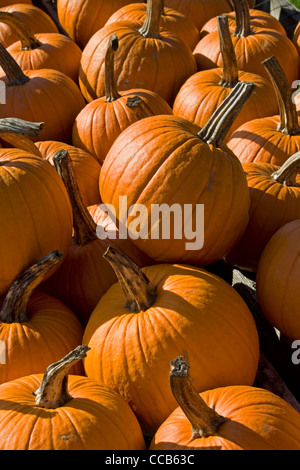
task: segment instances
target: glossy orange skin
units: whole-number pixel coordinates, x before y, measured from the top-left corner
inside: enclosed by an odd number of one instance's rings
[[[233,89],[220,85],[222,77],[222,68],[217,68],[198,72],[191,76],[184,84],[179,91],[175,99],[173,106],[174,115],[188,119],[201,127],[205,125],[214,112],[231,92]],[[239,81],[247,81],[255,83],[256,87],[254,92],[245,104],[230,128],[227,134],[227,138],[240,126],[245,123],[254,119],[273,115],[278,113],[278,102],[273,88],[270,82],[255,74],[239,71]]]
[[[204,246],[200,249],[186,249],[187,240],[183,229],[181,238],[175,238],[173,223],[170,229],[170,237],[156,239],[148,232],[149,238],[141,237],[131,241],[140,249],[157,262],[181,262],[203,266],[215,262],[229,252],[241,237],[248,222],[249,194],[246,178],[241,165],[237,158],[227,149],[222,150],[206,144],[196,135],[200,128],[186,119],[173,116],[153,116],[133,124],[120,135],[111,148],[103,164],[100,176],[100,194],[104,204],[112,204],[116,211],[117,218],[120,218],[119,196],[127,196],[128,209],[134,203],[143,203],[147,209],[149,229],[151,225],[151,204],[179,204],[182,209],[184,204],[192,204],[194,223],[196,204],[204,204]],[[133,217],[129,217],[124,222],[129,229]]]
[[[28,316],[28,320],[21,323],[12,323],[8,324],[0,321],[0,340],[4,342],[6,355],[5,360],[6,364],[0,367],[0,384],[4,383],[26,375],[37,373],[42,373],[51,364],[59,360],[81,343],[83,333],[83,329],[75,314],[58,300],[45,294],[36,292],[32,296],[29,302],[27,312]],[[77,363],[72,368],[72,373],[77,374],[83,374],[82,363]]]
[[[24,377],[0,386],[0,421],[1,425],[0,436],[0,450],[7,450],[145,450],[145,444],[140,427],[134,415],[124,400],[111,390],[83,376],[68,375],[68,389],[72,399],[61,407],[53,409],[43,409],[35,406],[33,393],[39,388],[43,376],[39,374]]]
[[[78,81],[79,66],[81,58],[81,49],[77,46],[75,42],[66,36],[59,33],[38,33],[34,35],[41,44],[41,46],[32,50],[21,50],[21,45],[20,41],[15,42],[7,48],[8,52],[13,56],[16,61],[20,66],[22,70],[28,70],[51,69],[57,70],[69,76],[76,84]]]
[[[160,27],[169,30],[179,37],[192,51],[200,39],[199,31],[192,20],[178,11],[171,8],[165,8],[160,20]],[[146,14],[147,7],[146,3],[138,3],[126,5],[118,10],[110,17],[106,23],[109,24],[118,21],[137,21],[144,22]]]
[[[286,31],[280,22],[273,16],[269,13],[260,10],[250,9],[250,15],[251,27],[258,27],[264,29],[271,29],[279,32],[285,35],[287,35]],[[218,22],[216,17],[212,17],[203,27],[200,33],[202,37],[209,33],[213,32],[218,30]],[[225,13],[228,18],[229,27],[233,33],[236,26],[235,15],[234,11],[229,13]]]
[[[111,15],[120,8],[127,4],[137,3],[141,0],[57,0],[57,7],[58,17],[62,26],[71,38],[83,49],[89,40],[97,31],[103,27]]]
[[[41,140],[54,140],[71,143],[73,123],[77,115],[86,104],[84,99],[78,87],[71,78],[58,71],[47,69],[40,69],[42,70],[24,71],[25,75],[31,79],[22,85],[6,87],[6,105],[0,108],[0,118],[11,116],[34,122],[44,122],[45,125],[39,136],[32,139],[36,141]],[[0,79],[7,83],[6,76],[1,76]]]
[[[296,27],[294,31],[293,38],[293,42],[296,47],[298,51],[299,54],[300,50],[300,22],[299,22]]]
[[[289,403],[267,390],[246,386],[230,386],[207,391],[200,394],[209,407],[215,407],[215,412],[229,419],[221,425],[216,435],[208,437],[192,439],[192,432],[191,425],[182,411],[179,407],[175,410],[171,414],[158,430],[151,443],[149,450],[159,451],[166,450],[176,451],[181,450],[191,451],[198,450],[300,450],[300,415]]]
[[[102,298],[90,318],[83,337],[83,343],[92,347],[84,361],[85,372],[88,376],[111,387],[120,393],[128,402],[137,416],[145,434],[151,436],[177,406],[171,392],[168,379],[171,360],[179,353],[188,352],[190,365],[193,370],[193,384],[198,392],[219,386],[233,384],[252,384],[256,374],[258,361],[258,338],[253,318],[243,300],[226,282],[202,269],[186,266],[165,264],[143,268],[143,272],[157,288],[157,298],[153,305],[144,312],[135,313],[124,307],[125,297],[119,284],[114,284]]]
[[[242,163],[260,162],[269,163],[274,165],[281,166],[291,156],[300,150],[300,135],[289,135],[277,130],[280,123],[280,117],[277,115],[271,117],[256,119],[242,125],[234,131],[227,141],[228,147],[232,150]]]
[[[68,251],[71,242],[73,218],[70,202],[65,188],[58,174],[50,164],[39,157],[17,149],[0,149],[0,198],[1,202],[0,219],[1,230],[0,235],[0,262],[1,266],[0,287],[0,295],[5,294],[16,276],[32,265],[52,250],[57,250],[64,254]]]
[[[0,11],[13,13],[16,17],[27,25],[31,30],[34,34],[43,32],[44,33],[58,33],[58,30],[55,24],[48,14],[47,14],[41,9],[35,6],[30,4],[26,4],[18,3],[19,4],[14,4],[4,7],[2,7]],[[4,47],[8,47],[19,39],[16,33],[7,25],[1,22],[0,37],[0,41]]]
[[[243,236],[234,248],[227,258],[230,263],[255,271],[256,271],[258,263],[264,249],[271,238],[277,230],[287,223],[296,219],[300,218],[300,188],[297,186],[290,186],[277,182],[271,178],[272,173],[280,169],[278,166],[260,162],[256,163],[243,164],[243,168],[246,173],[250,194],[250,204],[249,223]]]
[[[178,11],[185,15],[193,22],[200,31],[202,27],[210,18],[231,11],[232,7],[228,4],[227,0],[213,0],[215,1],[207,0],[164,0],[165,7],[168,7]]]
[[[83,50],[79,74],[79,84],[83,95],[88,102],[105,95],[104,74],[104,62],[108,42],[112,34],[116,34],[119,41],[119,47],[114,59],[114,75],[117,88],[119,92],[138,88],[150,90],[158,94],[171,106],[180,87],[188,77],[197,71],[196,63],[191,50],[174,34],[166,30],[160,30],[159,38],[153,37],[146,38],[138,31],[143,26],[141,22],[124,21],[106,25],[93,36]]]
[[[260,305],[264,314],[270,323],[274,326],[284,335],[292,340],[298,340],[300,336],[299,319],[299,296],[300,260],[299,246],[300,236],[300,222],[299,219],[285,225],[275,233],[265,248],[259,262],[257,272],[257,293]]]
[[[257,27],[253,27],[250,35],[243,37],[231,36],[235,51],[239,70],[242,70],[260,75],[270,81],[269,74],[261,62],[274,55],[285,72],[287,79],[290,85],[299,78],[299,66],[300,62],[298,53],[292,41],[285,35],[276,31]],[[222,60],[220,50],[218,31],[215,31],[202,38],[194,49],[194,53],[199,71],[205,69],[217,66],[222,66]]]
[[[76,177],[79,187],[80,193],[86,206],[100,203],[101,201],[99,190],[99,179],[101,168],[100,163],[89,153],[79,148],[62,142],[52,141],[41,141],[36,143],[37,148],[39,149],[44,159],[48,160],[53,166],[53,157],[58,150],[67,150],[71,158]]]
[[[83,110],[77,116],[74,123],[72,137],[73,144],[85,150],[90,153],[101,163],[102,163],[115,140],[125,129],[138,120],[152,115],[167,114],[173,114],[172,110],[165,100],[157,94],[147,90],[135,89],[119,93],[121,98],[107,103],[105,96],[97,99],[87,104]],[[131,108],[126,105],[127,99],[137,96],[142,98],[146,106],[133,107]]]

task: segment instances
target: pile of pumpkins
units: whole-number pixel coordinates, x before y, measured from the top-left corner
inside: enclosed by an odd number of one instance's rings
[[[58,24],[30,0],[0,1],[0,79],[2,83],[0,113],[0,450],[199,450],[203,449],[300,450],[300,414],[284,399],[267,390],[253,386],[258,369],[260,346],[255,320],[243,299],[228,282],[210,271],[209,266],[221,261],[248,271],[256,279],[258,301],[269,323],[290,340],[300,339],[300,120],[300,104],[296,94],[300,72],[300,24],[291,41],[282,26],[272,15],[254,9],[253,0],[57,0]],[[155,228],[157,236],[151,237],[150,208],[154,206],[189,209],[189,220],[183,216],[177,227],[170,224],[168,237],[162,237],[162,216]],[[204,242],[188,250],[191,234]],[[204,207],[203,226],[198,225],[199,207]],[[144,237],[123,232],[133,227]]]

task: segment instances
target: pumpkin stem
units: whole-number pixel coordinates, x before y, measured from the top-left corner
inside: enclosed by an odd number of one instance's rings
[[[163,5],[163,0],[147,0],[147,5],[146,16],[143,24],[139,31],[141,35],[147,38],[153,37],[155,38],[159,37],[160,21],[161,15],[163,11],[164,6]]]
[[[212,436],[217,434],[219,427],[228,419],[221,416],[214,410],[208,406],[196,391],[193,386],[188,372],[189,366],[182,356],[180,356],[171,361],[171,371],[169,377],[171,390],[175,399],[191,424],[192,428],[192,438],[194,439]]]
[[[0,134],[12,133],[16,134],[23,135],[30,137],[37,137],[40,133],[44,126],[44,122],[31,122],[27,121],[17,118],[0,118]]]
[[[110,38],[105,57],[105,101],[110,102],[114,101],[121,97],[117,90],[115,81],[114,76],[114,54],[118,49],[119,44],[118,37],[114,33]]]
[[[24,73],[20,67],[11,55],[10,55],[0,42],[0,65],[4,71],[7,78],[7,86],[19,86],[24,84],[30,80]]]
[[[136,95],[132,97],[128,97],[126,101],[126,106],[132,109],[134,108],[135,110],[135,114],[136,120],[140,120],[146,117],[154,116],[153,112],[144,100],[140,97]]]
[[[270,176],[279,183],[283,184],[285,186],[295,186],[293,187],[299,186],[296,181],[296,177],[299,171],[300,167],[300,152],[298,152],[293,155],[276,171]]]
[[[221,81],[218,85],[228,88],[233,88],[237,84],[239,80],[238,75],[238,69],[235,51],[233,45],[230,32],[228,18],[225,14],[217,17],[218,21],[218,27],[222,60],[223,65],[222,70],[223,72]]]
[[[292,98],[292,91],[285,74],[277,59],[273,56],[262,62],[269,75],[276,93],[280,112],[280,124],[277,130],[287,135],[296,135],[300,134],[300,127],[298,121],[296,106]]]
[[[97,226],[82,199],[75,174],[71,158],[67,150],[59,150],[53,157],[53,162],[56,169],[63,181],[68,193],[72,207],[73,217],[74,238],[77,245],[83,246],[92,241],[98,239],[96,231]]]
[[[34,393],[36,406],[47,409],[54,409],[62,406],[72,399],[72,398],[68,391],[68,371],[73,365],[87,356],[87,352],[90,348],[84,345],[80,345],[70,352],[65,357],[49,366],[48,367],[45,372],[39,388]]]
[[[36,288],[44,279],[47,273],[57,264],[61,261],[63,255],[57,251],[52,251],[42,258],[36,263],[18,276],[12,284],[4,299],[0,313],[0,320],[4,323],[19,323],[28,321],[27,306],[29,299]]]
[[[253,34],[250,24],[251,17],[250,16],[249,5],[247,0],[231,0],[235,13],[236,24],[236,28],[234,33],[234,37],[235,36],[243,38],[249,35]]]
[[[152,306],[156,299],[156,288],[150,281],[140,268],[129,258],[112,247],[110,245],[103,256],[111,265],[115,272],[126,297],[126,302],[125,307],[134,312],[139,312],[144,311]]]
[[[32,50],[37,48],[41,46],[41,43],[36,38],[29,27],[12,13],[6,12],[0,12],[0,22],[5,23],[15,31],[18,36],[21,43],[20,50]]]
[[[242,108],[253,92],[256,86],[253,82],[238,82],[232,91],[215,111],[208,121],[198,134],[197,134],[199,138],[208,144],[211,144],[215,147],[221,148],[223,141],[229,130],[232,124]]]

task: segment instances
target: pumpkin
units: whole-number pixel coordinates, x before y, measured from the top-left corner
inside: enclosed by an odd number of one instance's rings
[[[175,99],[173,106],[173,111],[175,115],[188,119],[200,126],[203,127],[213,113],[224,99],[229,95],[236,84],[240,81],[246,81],[255,83],[256,87],[254,92],[241,111],[230,128],[226,137],[227,138],[242,124],[256,118],[271,116],[278,113],[278,106],[276,96],[273,87],[269,82],[258,75],[238,70],[236,58],[229,29],[227,16],[218,16],[219,34],[223,67],[198,72],[187,79],[179,91]]]
[[[8,25],[17,32],[18,37],[18,41],[9,46],[7,50],[14,58],[22,70],[28,70],[51,69],[58,70],[65,74],[77,82],[78,78],[79,65],[81,57],[81,50],[71,39],[64,35],[59,33],[41,33],[33,34],[29,26],[18,18],[12,13],[0,11],[0,23],[4,23]]]
[[[1,267],[0,278],[0,295],[4,295],[14,280],[20,273],[33,264],[50,251],[57,250],[66,255],[71,243],[72,235],[72,211],[66,190],[61,180],[52,166],[42,158],[20,149],[8,148],[10,149],[0,149],[0,198],[1,202],[0,217],[0,263]]]
[[[127,404],[118,394],[104,386],[96,383],[87,377],[69,374],[70,369],[85,357],[89,348],[85,346],[78,346],[64,357],[48,367],[44,373],[26,376],[4,384],[0,385],[0,450],[132,450],[145,450],[145,442],[138,422]]]
[[[111,241],[107,238],[99,236],[100,224],[94,221],[82,199],[80,193],[71,159],[67,151],[61,150],[56,153],[53,158],[54,163],[67,189],[73,210],[73,219],[74,235],[72,244],[59,270],[43,286],[43,291],[58,298],[76,313],[82,324],[85,325],[101,297],[116,280],[115,272],[102,257]],[[147,257],[135,250],[131,250],[136,256],[136,260],[143,265]],[[130,249],[131,245],[129,240],[123,248]],[[113,241],[118,247],[118,240]]]
[[[19,4],[14,4],[4,7],[2,7],[0,11],[3,12],[13,13],[13,15],[28,26],[33,34],[44,32],[42,33],[58,33],[58,29],[56,25],[49,15],[42,10],[42,9],[30,4],[26,4],[18,3]],[[4,47],[7,47],[19,40],[17,33],[11,27],[6,24],[2,24],[0,31],[0,41]]]
[[[179,407],[175,409],[158,430],[152,440],[149,450],[153,451],[206,450],[299,450],[300,424],[300,414],[288,402],[271,392],[260,388],[241,385],[222,387],[207,391],[200,394],[196,391],[189,373],[189,363],[180,356],[171,362],[170,387]]]
[[[57,0],[57,10],[59,22],[71,38],[83,49],[91,37],[104,26],[106,22],[112,14],[120,8],[127,4],[137,3],[141,0]]]
[[[300,219],[289,222],[280,228],[273,236],[266,246],[259,261],[257,272],[257,294],[262,311],[269,322],[281,332],[284,336],[293,340],[299,339],[300,330],[299,327],[299,287],[300,265],[299,261]]]
[[[43,129],[44,123],[34,123],[15,118],[2,118],[0,121],[0,148],[18,148],[27,151],[32,154],[42,158],[41,153],[31,139],[33,137],[38,137],[42,129]]]
[[[56,251],[47,254],[36,263],[18,276],[13,282],[4,299],[1,299],[0,320],[0,339],[5,346],[5,367],[0,368],[0,384],[23,376],[38,373],[45,369],[50,362],[56,361],[76,346],[82,340],[83,330],[81,324],[74,314],[58,300],[45,294],[34,291],[46,275],[61,262],[62,254]],[[83,370],[81,365],[74,368],[73,373],[82,374]]]
[[[72,162],[78,185],[84,204],[88,206],[95,204],[99,204],[101,202],[99,190],[99,179],[101,168],[101,166],[97,160],[89,153],[77,147],[60,142],[54,141],[40,141],[35,144],[40,151],[43,158],[47,160],[54,166],[53,157],[60,150],[67,150]]]
[[[285,35],[277,31],[251,26],[250,19],[249,8],[246,0],[233,0],[236,18],[236,30],[232,35],[232,39],[237,59],[238,69],[260,75],[269,81],[269,76],[262,63],[271,56],[275,56],[285,72],[290,86],[298,77],[300,60],[296,48],[290,39]],[[196,59],[198,70],[202,70],[208,68],[212,68],[222,65],[222,60],[220,54],[220,47],[219,43],[218,32],[214,31],[201,39],[194,50],[194,55]]]
[[[236,116],[255,88],[254,84],[240,81],[202,129],[185,119],[175,116],[153,116],[134,123],[117,138],[106,157],[100,175],[100,194],[103,202],[114,207],[119,228],[125,231],[137,247],[157,262],[181,262],[200,265],[208,265],[222,258],[237,242],[242,235],[248,223],[249,193],[246,177],[239,159],[223,145],[223,140]],[[204,204],[204,214],[203,219],[201,213]],[[171,219],[174,212],[174,223]]]
[[[97,99],[86,105],[76,118],[74,123],[72,139],[75,146],[79,147],[92,154],[102,164],[112,144],[122,131],[138,120],[150,116],[158,114],[173,114],[172,110],[165,100],[155,93],[147,90],[137,89],[125,91],[119,93],[116,86],[114,76],[114,56],[118,48],[118,39],[116,35],[112,35],[109,41],[105,58],[105,96]]]
[[[227,141],[228,146],[238,157],[243,163],[258,162],[267,162],[275,165],[280,166],[291,156],[300,150],[300,128],[297,113],[296,105],[293,101],[292,91],[290,87],[284,72],[274,56],[266,60],[264,64],[270,75],[278,100],[280,115],[253,120],[240,126],[230,137]]]
[[[227,0],[213,0],[215,1],[207,0],[164,0],[165,6],[171,8],[180,12],[186,16],[195,24],[199,31],[200,31],[203,25],[211,18],[224,13],[232,11],[231,5],[229,5]]]
[[[218,386],[233,384],[252,384],[256,374],[258,357],[258,339],[254,320],[243,300],[232,287],[220,278],[200,268],[196,268],[186,265],[174,265],[168,264],[149,266],[141,270],[131,260],[110,247],[104,256],[115,269],[119,282],[113,285],[101,299],[93,312],[85,329],[83,340],[91,349],[90,353],[84,361],[84,366],[87,376],[116,390],[130,405],[137,417],[145,435],[152,436],[158,427],[176,406],[168,385],[168,367],[175,350],[191,349],[190,359],[195,371],[194,382],[196,389],[200,391]]]
[[[163,9],[160,21],[160,27],[173,33],[177,36],[192,50],[194,49],[200,38],[199,32],[192,20],[178,11],[171,8],[167,8],[162,5]],[[133,3],[124,6],[114,13],[105,24],[110,24],[119,21],[133,21],[144,22],[146,15],[147,7],[145,3]]]
[[[296,219],[300,218],[300,189],[296,178],[300,168],[300,152],[292,156],[280,167],[262,162],[243,164],[243,168],[246,173],[250,194],[250,204],[249,223],[243,236],[226,258],[228,262],[238,266],[255,271],[263,251],[268,242],[278,229],[287,223]]]
[[[197,71],[196,63],[191,50],[174,34],[160,28],[160,20],[162,8],[162,0],[148,0],[146,17],[144,23],[127,21],[110,24],[106,25],[93,35],[84,49],[82,55],[79,73],[79,83],[82,93],[88,102],[105,95],[105,80],[104,67],[107,44],[112,34],[116,34],[119,41],[119,48],[115,58],[114,67],[114,74],[118,90],[123,91],[138,88],[146,89],[157,93],[171,106],[180,87],[188,77]]]
[[[48,69],[22,71],[17,63],[0,43],[0,65],[6,74],[0,77],[6,86],[6,105],[0,108],[0,117],[12,116],[18,118],[29,121],[44,122],[45,126],[39,136],[40,140],[56,140],[71,143],[72,135],[72,128],[74,120],[77,115],[85,105],[85,101],[78,87],[71,78],[56,70]]]

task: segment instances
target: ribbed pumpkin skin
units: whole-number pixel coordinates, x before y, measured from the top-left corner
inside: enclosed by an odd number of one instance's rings
[[[209,407],[215,407],[215,411],[222,416],[227,417],[228,421],[221,425],[216,436],[191,439],[192,432],[191,425],[182,411],[179,407],[170,415],[157,432],[152,441],[149,450],[159,451],[166,450],[247,450],[300,450],[300,415],[289,403],[267,390],[244,386],[231,386],[208,391],[200,394]]]
[[[1,8],[1,11],[13,13],[16,17],[27,25],[31,30],[34,34],[43,32],[44,33],[58,33],[58,30],[55,24],[48,14],[47,14],[41,9],[37,7],[30,4],[25,4],[19,3],[6,6]],[[0,37],[0,41],[4,47],[8,47],[19,39],[17,35],[7,24],[1,23]]]
[[[165,100],[155,93],[149,91],[138,89],[134,89],[126,92],[120,92],[121,97],[116,100],[110,102],[106,102],[106,97],[99,98],[87,104],[83,110],[79,113],[74,122],[72,138],[74,145],[83,149],[92,154],[101,163],[102,163],[115,140],[121,133],[132,124],[143,117],[162,114],[173,114],[172,110]],[[145,104],[145,110],[139,112],[137,107],[128,107],[126,104],[128,98],[132,98],[135,96],[141,97]]]
[[[73,123],[77,115],[86,104],[84,99],[77,85],[68,77],[64,74],[58,71],[47,69],[43,69],[35,71],[25,71],[26,76],[31,79],[23,85],[6,87],[6,103],[5,107],[0,107],[0,118],[11,116],[30,121],[46,123],[40,134],[35,140],[54,140],[66,142],[71,144]],[[7,78],[2,76],[0,79],[7,83]]]
[[[242,163],[261,162],[269,163],[273,165],[281,166],[292,155],[300,150],[300,135],[287,135],[277,130],[280,123],[280,119],[277,115],[271,117],[256,119],[242,125],[231,135],[227,141],[227,145],[240,160]]]
[[[192,204],[194,215],[196,204],[204,204],[204,246],[200,249],[186,250],[187,239],[183,230],[182,239],[175,238],[173,227],[171,226],[169,239],[154,238],[149,230],[149,239],[139,238],[133,241],[136,246],[157,262],[179,262],[204,265],[212,263],[224,256],[234,245],[242,235],[248,222],[249,193],[245,175],[237,158],[229,152],[205,144],[195,135],[200,128],[187,120],[173,116],[154,116],[135,123],[125,130],[114,143],[105,160],[100,176],[100,194],[104,203],[113,205],[119,218],[119,196],[127,196],[128,207],[136,203],[144,204],[148,212],[148,227],[151,227],[151,204],[180,204],[182,209],[184,204]],[[132,221],[133,216],[127,219],[127,228]]]
[[[202,269],[176,265],[160,265],[143,268],[143,272],[157,288],[157,298],[153,305],[144,312],[134,313],[124,307],[125,297],[118,283],[113,285],[100,301],[94,311],[85,330],[82,342],[92,347],[83,363],[88,376],[115,389],[128,401],[136,415],[145,434],[151,436],[176,407],[176,402],[171,393],[168,378],[170,361],[180,352],[188,351],[190,365],[194,372],[193,376],[195,388],[200,391],[218,386],[233,384],[252,384],[256,374],[258,359],[258,338],[253,318],[240,296],[224,281]]]
[[[101,169],[101,166],[97,160],[89,153],[77,147],[60,142],[54,141],[41,141],[36,143],[37,148],[39,149],[44,159],[48,160],[53,166],[53,157],[57,151],[65,149],[70,155],[82,198],[87,206],[100,203],[99,182],[99,177]]]
[[[68,251],[71,242],[72,232],[72,210],[66,190],[60,178],[52,166],[47,162],[38,157],[17,149],[0,149],[0,198],[1,202],[0,219],[1,230],[0,235],[0,263],[1,267],[0,288],[0,295],[5,293],[18,274],[36,262],[50,251],[57,250],[64,254]]]
[[[161,17],[160,22],[160,27],[172,32],[176,35],[192,50],[193,50],[200,38],[198,29],[192,21],[192,20],[178,11],[171,8],[164,8],[164,12]],[[135,4],[130,4],[121,8],[112,15],[105,24],[110,24],[117,21],[135,21],[144,22],[147,8],[146,3],[139,3]]]
[[[287,337],[293,340],[297,340],[300,336],[299,319],[299,306],[300,252],[299,248],[300,234],[300,221],[296,220],[285,225],[276,232],[267,245],[263,253],[258,266],[257,275],[257,293],[261,308],[264,314],[271,324],[273,325]]]
[[[4,342],[6,351],[6,363],[0,369],[0,383],[7,382],[23,376],[45,371],[49,364],[56,362],[81,343],[83,333],[83,329],[79,321],[72,311],[71,311],[58,300],[43,293],[34,293],[28,304],[28,321],[20,323],[12,323],[8,324],[0,322],[0,340]],[[77,374],[82,374],[83,370],[81,362],[76,364],[72,368],[72,373]]]
[[[83,49],[89,40],[97,31],[103,27],[111,15],[120,8],[129,3],[139,3],[141,0],[58,0],[57,5],[58,17],[61,24],[70,37]]]
[[[173,110],[174,114],[190,120],[201,127],[204,126],[213,113],[224,100],[231,93],[232,89],[219,85],[222,78],[222,68],[211,69],[213,70],[202,71],[197,73],[190,77],[180,89],[173,104]],[[243,124],[254,119],[273,115],[278,113],[278,106],[276,97],[272,85],[267,81],[258,75],[245,72],[239,70],[239,81],[245,81],[254,82],[256,86],[255,90],[238,115],[228,132],[227,137],[228,137]]]
[[[33,393],[39,388],[43,375],[31,375],[0,386],[0,450],[145,450],[145,445],[139,424],[129,407],[116,393],[104,387],[85,377],[68,375],[68,389],[73,399],[63,406],[55,409],[43,409],[35,406]]]
[[[227,0],[213,0],[215,1],[207,0],[165,0],[164,2],[165,6],[173,9],[177,10],[185,15],[193,21],[199,31],[205,23],[211,18],[220,14],[232,11],[231,5],[230,7]]]
[[[271,176],[274,172],[279,170],[278,166],[272,165],[265,163],[243,164],[243,168],[246,174],[250,193],[250,204],[249,223],[243,236],[228,256],[228,261],[243,267],[255,271],[261,255],[266,245],[277,230],[287,223],[300,218],[300,188],[292,186],[284,185],[275,181]]]
[[[92,36],[83,51],[79,73],[79,84],[83,95],[89,102],[105,95],[104,74],[104,62],[107,45],[111,35],[116,34],[119,40],[119,49],[114,61],[114,74],[117,90],[122,91],[137,88],[145,89],[155,92],[171,106],[180,87],[188,77],[197,71],[196,63],[191,50],[174,34],[166,30],[160,30],[159,38],[153,37],[144,37],[139,31],[143,23],[125,21],[106,25]]]
[[[52,69],[57,70],[65,74],[69,77],[76,83],[78,82],[79,65],[80,63],[82,51],[70,38],[58,33],[38,33],[34,35],[41,44],[41,46],[35,49],[28,51],[21,50],[21,44],[19,40],[7,48],[8,52],[12,55],[23,71],[24,70]]]

